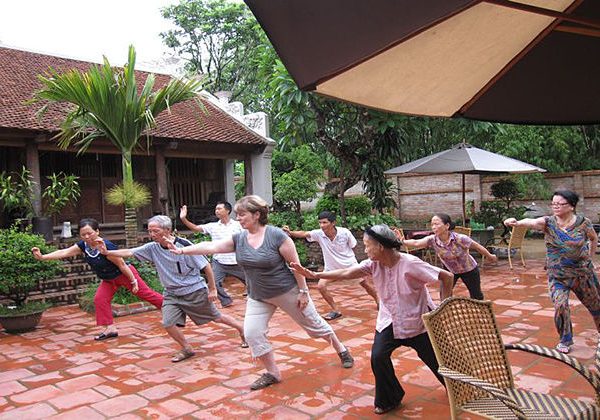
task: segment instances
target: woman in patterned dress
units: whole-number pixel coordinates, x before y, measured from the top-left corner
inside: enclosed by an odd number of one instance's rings
[[[572,290],[591,314],[600,333],[600,292],[597,275],[594,270],[600,267],[598,263],[593,261],[597,247],[598,237],[589,219],[576,214],[576,208],[579,198],[575,192],[568,190],[555,191],[551,204],[553,215],[532,219],[523,219],[518,221],[514,218],[510,218],[504,221],[505,226],[523,226],[544,232],[547,251],[547,267],[549,294],[555,309],[555,324],[561,340],[556,346],[557,350],[563,353],[568,353],[573,342],[573,333],[568,298]]]
[[[428,248],[433,248],[440,259],[445,266],[454,276],[454,284],[455,286],[459,278],[463,280],[469,292],[470,298],[483,300],[484,296],[481,290],[480,272],[476,261],[470,254],[470,250],[475,250],[493,262],[497,261],[497,257],[489,252],[486,248],[466,235],[460,234],[453,232],[454,224],[449,215],[442,213],[436,213],[431,220],[431,228],[433,234],[417,240],[406,239],[401,242],[406,245],[417,249]]]

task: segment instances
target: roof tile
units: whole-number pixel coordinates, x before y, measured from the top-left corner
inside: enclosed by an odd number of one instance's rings
[[[49,67],[61,72],[73,69],[88,70],[93,63],[8,48],[0,46],[0,128],[23,129],[56,132],[68,106],[63,104],[51,107],[42,120],[38,120],[36,113],[41,106],[40,104],[27,105],[26,103],[41,86],[37,76],[46,73]],[[200,110],[194,100],[174,105],[170,113],[166,110],[157,117],[158,127],[150,132],[153,137],[177,140],[189,140],[203,142],[236,143],[263,145],[268,141],[207,99],[199,97],[205,107],[205,111]],[[160,88],[169,82],[171,76],[164,74],[156,74],[155,88]],[[141,87],[150,73],[136,70],[137,83]]]

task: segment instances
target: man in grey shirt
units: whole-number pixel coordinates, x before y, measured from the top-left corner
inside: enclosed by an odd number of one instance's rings
[[[134,257],[140,260],[152,262],[155,266],[160,280],[164,287],[164,300],[162,308],[163,324],[168,334],[183,348],[173,356],[172,361],[177,362],[187,359],[195,354],[191,346],[177,326],[184,324],[186,316],[190,317],[198,326],[211,321],[224,324],[235,328],[242,338],[242,347],[247,347],[244,337],[242,324],[234,318],[228,315],[220,313],[214,304],[218,299],[213,273],[210,265],[204,256],[193,256],[175,255],[168,250],[168,246],[183,247],[193,245],[189,240],[172,235],[172,224],[170,218],[163,215],[157,215],[148,220],[148,232],[153,242],[131,249],[124,249],[108,251],[100,238],[99,248],[102,254],[118,256],[123,258]],[[201,271],[205,273],[208,285],[202,276]]]

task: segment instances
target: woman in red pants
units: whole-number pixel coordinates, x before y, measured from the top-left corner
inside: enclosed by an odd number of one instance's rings
[[[122,258],[102,255],[95,247],[95,242],[99,235],[99,224],[95,219],[87,218],[79,221],[79,233],[81,240],[70,247],[43,255],[38,247],[32,248],[33,256],[38,260],[51,260],[62,259],[82,255],[91,268],[101,280],[100,284],[94,298],[97,325],[105,327],[104,331],[94,337],[95,341],[118,337],[117,329],[113,322],[113,317],[111,307],[111,300],[119,287],[124,287],[140,298],[152,304],[160,310],[163,302],[163,296],[154,290],[150,289],[133,266],[126,264]],[[105,240],[106,245],[109,250],[118,248],[112,242]]]

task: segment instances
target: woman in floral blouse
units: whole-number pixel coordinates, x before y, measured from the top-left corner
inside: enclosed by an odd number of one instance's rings
[[[459,278],[463,280],[469,292],[471,298],[481,300],[484,298],[481,288],[480,274],[477,262],[470,254],[470,250],[475,250],[493,262],[497,261],[497,257],[489,252],[486,248],[466,235],[460,234],[453,232],[454,224],[449,215],[442,213],[436,213],[431,220],[431,228],[433,234],[417,240],[406,239],[402,242],[408,246],[419,249],[424,248],[433,248],[436,253],[442,262],[449,271],[454,274],[454,286]]]
[[[574,292],[581,302],[592,315],[597,328],[600,333],[600,293],[597,275],[594,270],[600,267],[598,263],[594,263],[593,259],[598,245],[598,237],[589,219],[576,214],[576,208],[579,198],[575,192],[568,190],[563,190],[554,192],[551,204],[553,215],[532,219],[523,219],[518,221],[514,218],[510,218],[504,221],[505,226],[523,226],[544,232],[547,251],[547,269],[549,293],[555,309],[555,324],[561,340],[556,347],[561,353],[568,353],[573,342],[572,326],[568,300],[570,291]]]

